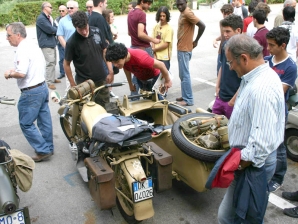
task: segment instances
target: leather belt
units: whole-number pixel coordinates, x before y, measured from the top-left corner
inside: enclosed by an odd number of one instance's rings
[[[28,90],[33,89],[42,85],[46,82],[44,81],[36,85],[25,88],[23,88],[22,87],[21,92]]]

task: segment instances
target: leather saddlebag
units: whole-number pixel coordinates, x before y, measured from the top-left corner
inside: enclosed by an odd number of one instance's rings
[[[149,168],[150,176],[152,176],[154,185],[157,193],[158,192],[159,192],[172,188],[172,164],[173,160],[172,156],[154,143],[152,142],[147,143],[147,144],[151,149],[153,153],[154,159],[154,160],[153,164],[149,164]]]
[[[115,181],[114,172],[109,166],[106,161],[101,158],[102,157],[96,156],[98,157],[86,158],[84,161],[87,168],[88,182],[90,193],[93,199],[97,205],[101,210],[110,209],[116,205],[116,200]]]

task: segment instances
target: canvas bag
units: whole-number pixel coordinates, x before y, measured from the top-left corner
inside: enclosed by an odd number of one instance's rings
[[[92,139],[100,141],[104,143],[116,143],[120,145],[122,145],[124,140],[128,139],[133,136],[138,134],[146,130],[150,129],[148,123],[141,120],[137,119],[132,116],[109,115],[100,119],[100,120],[93,125],[92,132]]]
[[[10,169],[15,178],[18,186],[21,191],[26,192],[31,188],[33,180],[33,170],[35,167],[35,163],[32,158],[27,155],[16,149],[13,149],[9,150],[11,155],[13,159],[13,161],[10,167]]]

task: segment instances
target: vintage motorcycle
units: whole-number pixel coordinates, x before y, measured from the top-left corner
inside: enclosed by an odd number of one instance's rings
[[[206,191],[205,184],[214,163],[226,150],[222,148],[209,150],[198,143],[198,136],[190,136],[183,131],[179,124],[184,121],[190,122],[189,124],[194,130],[198,130],[198,124],[207,124],[215,115],[198,108],[197,111],[206,113],[192,113],[188,109],[165,100],[159,100],[157,92],[143,91],[140,95],[134,96],[124,95],[122,103],[118,100],[109,104],[104,108],[93,101],[95,95],[100,89],[124,85],[120,83],[109,84],[95,88],[91,79],[69,90],[67,102],[58,109],[62,129],[69,142],[69,147],[73,158],[77,163],[77,167],[84,181],[88,182],[90,193],[100,209],[109,209],[116,205],[124,218],[128,223],[135,223],[152,217],[154,213],[152,201],[154,189],[158,192],[171,188],[173,178],[184,182],[198,192]],[[117,119],[130,117],[148,125],[148,129],[125,140],[120,144],[96,140],[93,134],[98,121],[105,117],[107,113],[116,114]],[[58,94],[53,91],[52,100],[57,102]],[[107,128],[99,131],[113,135],[110,130]],[[128,101],[133,97],[141,97],[139,101]]]
[[[5,142],[0,140],[0,223],[9,224],[31,224],[30,219],[28,207],[23,208],[19,208],[19,198],[17,194],[17,184],[14,177],[11,169],[10,168],[13,159],[11,154],[9,145]],[[15,105],[15,101],[6,97],[0,97],[0,103],[3,104]]]

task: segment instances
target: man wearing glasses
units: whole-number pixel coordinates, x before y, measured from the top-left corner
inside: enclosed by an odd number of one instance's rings
[[[63,48],[65,49],[67,40],[68,40],[75,31],[75,28],[72,23],[72,15],[76,12],[78,11],[79,5],[78,7],[78,2],[72,0],[67,2],[68,15],[67,15],[60,20],[58,27],[57,33],[58,39]],[[70,87],[70,84],[68,79],[66,76],[66,86],[65,93],[66,91],[66,94]]]
[[[6,28],[7,35],[6,36],[10,45],[16,47],[14,62],[14,69],[6,70],[3,76],[7,79],[13,79],[16,81],[21,93],[18,104],[19,118],[19,123],[23,133],[29,143],[36,152],[36,156],[32,157],[33,160],[37,162],[48,159],[53,153],[54,148],[53,141],[52,122],[50,110],[48,105],[49,99],[49,94],[48,89],[45,83],[45,60],[40,48],[30,41],[26,39],[27,33],[24,25],[20,22],[18,22],[9,24]],[[36,125],[33,123],[37,120]]]
[[[233,106],[236,99],[237,91],[239,87],[241,80],[237,75],[237,73],[233,70],[233,66],[234,60],[228,61],[225,54],[225,46],[229,39],[234,35],[241,34],[243,26],[243,22],[240,16],[232,14],[220,21],[221,28],[222,26],[222,31],[226,41],[223,44],[220,56],[221,66],[219,70],[216,85],[216,97],[215,102],[212,108],[212,112],[219,115],[225,115],[229,119],[231,115],[233,110]]]
[[[46,61],[46,81],[49,88],[53,90],[56,89],[54,83],[60,83],[61,81],[56,79],[55,76],[56,54],[56,38],[55,38],[57,30],[56,26],[54,26],[53,19],[51,16],[52,12],[52,7],[50,3],[48,2],[43,2],[41,8],[42,6],[42,11],[40,15],[38,17],[36,23],[36,27],[38,43],[42,51]]]
[[[61,78],[65,77],[65,73],[63,65],[64,55],[64,49],[60,43],[58,39],[57,41],[57,43],[59,54],[59,60],[60,76],[59,75],[58,79],[63,79]],[[59,8],[60,17],[59,15],[55,20],[55,24],[58,28],[59,22],[63,17],[67,15],[67,7],[64,5],[60,5]]]
[[[88,17],[92,14],[93,6],[93,0],[88,0],[86,3],[86,7],[87,11],[86,14],[88,18],[90,18]]]

